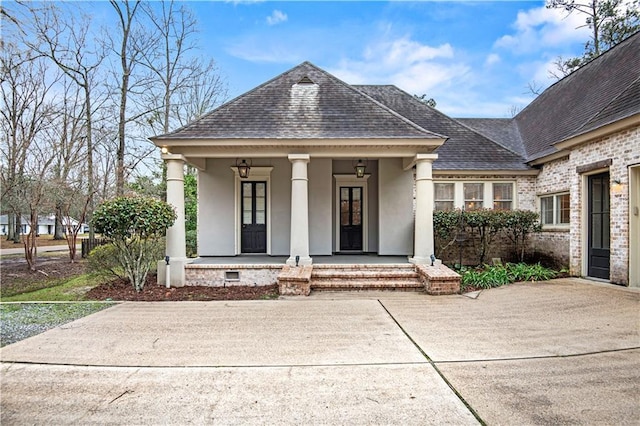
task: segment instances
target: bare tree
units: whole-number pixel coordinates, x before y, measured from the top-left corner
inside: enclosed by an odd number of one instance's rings
[[[143,107],[141,111],[134,112],[132,116],[128,116],[127,104],[131,95],[141,94],[150,89],[151,80],[142,75],[136,75],[135,71],[144,53],[152,48],[155,41],[150,32],[145,30],[136,17],[140,15],[141,1],[121,1],[109,0],[117,15],[119,28],[121,32],[119,36],[119,43],[111,40],[111,46],[119,60],[119,84],[117,89],[119,101],[118,126],[118,140],[116,160],[116,195],[123,195],[126,178],[126,171],[125,157],[127,146],[126,124],[135,121],[149,112],[148,107]]]
[[[21,51],[14,43],[5,41],[1,58],[0,97],[0,122],[2,150],[2,203],[9,212],[12,219],[9,229],[10,236],[16,243],[20,242],[21,221],[24,205],[21,192],[24,188],[27,162],[39,135],[52,119],[52,112],[47,100],[52,87],[56,82],[57,76],[48,75],[46,66],[40,58],[35,58],[27,51]]]
[[[631,35],[640,30],[640,0],[547,0],[546,8],[563,8],[568,14],[577,13],[585,15],[585,23],[582,27],[588,27],[591,31],[591,36],[585,44],[583,56],[566,59],[560,57],[555,63],[557,71],[549,72],[551,76],[559,79],[567,75],[586,63],[605,52]]]
[[[47,4],[40,9],[30,8],[28,11],[31,17],[31,26],[29,30],[36,38],[27,42],[32,49],[51,60],[58,68],[76,84],[82,93],[84,106],[85,118],[84,128],[85,132],[86,156],[87,193],[90,197],[88,211],[90,216],[94,206],[95,183],[93,157],[93,142],[94,112],[99,102],[95,102],[99,87],[97,75],[105,56],[104,52],[100,50],[99,45],[92,40],[90,35],[91,21],[88,15],[81,13],[73,13],[64,15],[61,9],[55,4]],[[90,227],[90,239],[94,238],[93,227]]]
[[[173,0],[161,1],[158,12],[154,7],[157,3],[145,3],[145,10],[153,27],[159,36],[156,49],[148,51],[145,55],[145,64],[158,80],[158,91],[149,101],[157,103],[156,113],[147,121],[155,131],[166,133],[179,124],[189,121],[212,107],[226,96],[226,86],[222,80],[214,61],[204,62],[196,55],[196,47],[197,21],[189,10],[183,5],[178,6]]]

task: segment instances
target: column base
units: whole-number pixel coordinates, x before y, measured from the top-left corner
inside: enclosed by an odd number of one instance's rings
[[[300,256],[298,263],[298,266],[311,265],[312,265],[312,258],[308,256],[304,257]],[[289,257],[286,261],[286,265],[291,266],[296,266],[296,260],[295,256],[291,256],[293,257]]]
[[[170,258],[170,287],[183,287],[185,284],[185,265],[191,263],[194,259],[184,258]],[[162,286],[166,286],[166,262],[163,260],[159,260],[157,266],[157,283]]]
[[[430,266],[432,261],[430,257],[425,257],[415,256],[408,259],[410,263],[418,265],[428,265]],[[442,261],[439,259],[435,259],[434,263],[433,261],[433,266],[437,266],[442,265]]]

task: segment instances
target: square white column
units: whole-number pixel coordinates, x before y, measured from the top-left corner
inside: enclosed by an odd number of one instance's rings
[[[298,259],[298,265],[308,265],[312,264],[312,260],[309,254],[309,242],[308,177],[307,166],[311,157],[307,154],[290,154],[288,157],[292,164],[291,191],[291,217],[290,240],[290,257],[286,260],[287,265],[296,265],[296,256]]]

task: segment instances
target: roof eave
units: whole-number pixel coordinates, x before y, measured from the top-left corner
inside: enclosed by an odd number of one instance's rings
[[[640,113],[628,117],[582,133],[574,135],[554,144],[555,147],[560,150],[569,150],[580,145],[627,129],[633,127],[640,125]]]

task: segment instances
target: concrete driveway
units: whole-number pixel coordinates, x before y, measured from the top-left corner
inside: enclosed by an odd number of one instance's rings
[[[475,299],[460,295],[435,297],[411,293],[320,293],[307,298],[246,302],[125,303],[0,349],[2,389],[0,423],[7,424],[401,424],[551,424],[563,423],[638,424],[640,420],[640,291],[569,279],[533,284],[519,284],[483,292]]]

